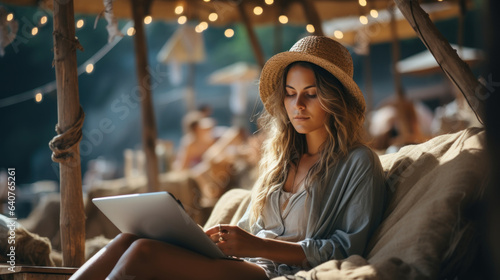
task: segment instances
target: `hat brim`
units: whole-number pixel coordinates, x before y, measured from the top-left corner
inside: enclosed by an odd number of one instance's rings
[[[267,101],[269,96],[276,93],[277,86],[286,67],[293,62],[304,61],[315,64],[323,68],[329,72],[340,81],[347,93],[352,95],[356,100],[361,109],[364,111],[366,106],[364,97],[358,86],[350,76],[341,69],[329,61],[310,54],[299,52],[288,51],[277,54],[269,59],[264,66],[261,73],[259,87],[260,96],[266,110],[271,114],[274,114],[270,110],[271,106]]]

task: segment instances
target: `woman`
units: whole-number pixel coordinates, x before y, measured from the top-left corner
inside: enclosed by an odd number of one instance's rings
[[[292,274],[301,269],[308,269],[328,260],[345,258],[353,254],[363,254],[368,238],[381,220],[385,195],[382,170],[377,156],[369,149],[362,145],[362,128],[365,106],[362,94],[352,78],[352,60],[346,48],[327,37],[309,36],[298,41],[289,52],[280,53],[271,58],[263,68],[260,80],[260,95],[266,110],[262,118],[263,127],[269,137],[264,146],[264,153],[261,162],[261,175],[254,187],[251,205],[237,226],[219,225],[205,231],[226,255],[244,258],[244,261],[211,259],[172,245],[125,234],[119,236],[81,268],[71,279],[102,279],[109,275],[109,279],[268,279],[278,275]]]

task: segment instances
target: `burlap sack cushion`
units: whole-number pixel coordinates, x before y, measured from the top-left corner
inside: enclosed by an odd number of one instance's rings
[[[413,268],[419,275],[430,278],[455,278],[455,274],[467,269],[474,255],[475,250],[473,221],[468,219],[468,211],[479,199],[484,189],[487,169],[486,153],[484,148],[485,134],[483,129],[471,128],[454,134],[440,136],[420,145],[408,146],[393,155],[381,156],[382,165],[387,172],[387,185],[393,193],[388,205],[385,218],[369,244],[367,258],[369,262],[375,264],[383,262],[390,258],[398,258]]]
[[[404,147],[398,153],[381,156],[382,164],[387,176],[387,185],[390,190],[390,194],[384,220],[371,239],[368,246],[366,256],[352,256],[344,260],[332,260],[307,271],[302,271],[293,276],[274,278],[279,280],[290,279],[316,279],[321,280],[344,279],[423,279],[446,278],[453,279],[455,274],[459,274],[469,266],[471,259],[475,257],[474,229],[473,222],[467,218],[467,210],[480,199],[487,170],[484,145],[484,129],[471,128],[457,133],[436,137],[423,144]],[[229,192],[225,198],[220,200],[209,220],[212,225],[238,220],[242,213],[235,214],[240,202],[249,199],[249,191],[235,190]],[[236,196],[230,192],[239,192]]]
[[[215,206],[209,218],[205,224],[204,229],[206,230],[218,224],[228,224],[235,225],[245,212],[247,208],[251,198],[251,191],[246,189],[231,189],[222,195]]]

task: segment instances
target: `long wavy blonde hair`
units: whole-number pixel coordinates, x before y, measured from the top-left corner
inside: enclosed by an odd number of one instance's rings
[[[261,213],[267,198],[270,193],[282,187],[286,180],[290,169],[297,164],[302,155],[307,152],[307,145],[305,135],[297,133],[289,119],[284,104],[285,90],[287,73],[293,66],[298,65],[312,70],[315,76],[318,99],[322,109],[327,113],[327,119],[324,124],[328,134],[327,139],[320,148],[320,158],[311,168],[306,176],[305,185],[308,192],[313,182],[319,181],[321,186],[329,176],[328,171],[342,158],[346,156],[351,148],[362,143],[363,133],[364,112],[362,108],[350,94],[346,94],[342,85],[332,74],[317,65],[307,62],[299,61],[288,65],[283,74],[277,87],[275,94],[268,97],[269,111],[273,113],[263,112],[259,120],[262,129],[267,135],[267,139],[264,143],[262,156],[259,167],[260,175],[254,186],[250,216],[250,221],[253,226]]]

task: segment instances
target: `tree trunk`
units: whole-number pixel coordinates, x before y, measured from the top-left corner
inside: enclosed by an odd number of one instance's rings
[[[146,39],[143,24],[143,20],[145,16],[145,10],[144,3],[139,0],[132,0],[132,9],[135,31],[134,39],[136,63],[137,77],[139,85],[138,89],[141,99],[142,130],[142,142],[146,160],[146,171],[148,186],[148,192],[159,191],[158,166],[157,158],[155,152],[157,135],[154,112],[154,108],[152,104],[152,95],[150,82],[151,78],[147,70],[148,70]]]
[[[77,69],[76,50],[79,44],[75,37],[75,29],[73,0],[65,1],[54,0],[54,61],[56,74],[58,115],[58,124],[55,130],[60,134],[52,140],[50,145],[54,152],[52,160],[59,162],[60,174],[60,193],[61,197],[60,218],[60,226],[63,261],[63,266],[72,267],[79,267],[84,263],[85,237],[85,218],[83,202],[79,143],[81,139],[81,127],[83,123],[83,112],[80,107],[79,98]],[[63,151],[57,155],[57,151]]]

